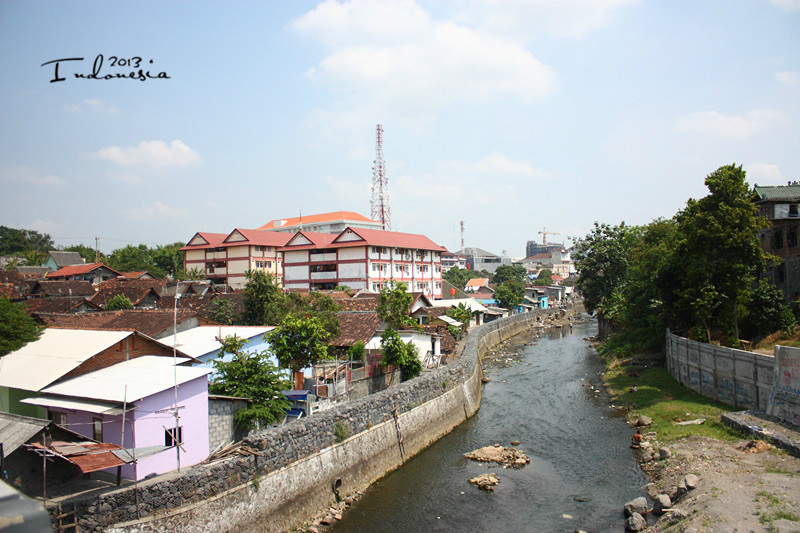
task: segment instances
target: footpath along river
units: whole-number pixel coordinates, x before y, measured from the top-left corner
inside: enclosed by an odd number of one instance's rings
[[[585,338],[597,334],[596,321],[578,322],[571,333],[566,327],[551,329],[546,336],[520,335],[505,344],[493,364],[483,364],[491,381],[484,385],[482,404],[477,414],[439,441],[370,487],[330,531],[337,532],[571,532],[578,529],[594,532],[624,532],[622,506],[631,499],[645,494],[642,488],[647,481],[628,445],[632,434],[623,417],[615,416],[605,392],[596,392],[600,384],[601,362]],[[511,446],[511,441],[521,441],[517,448],[524,450],[532,461],[522,469],[505,469],[468,460],[462,454],[487,445]],[[470,478],[486,472],[494,472],[501,478],[493,493],[483,491],[468,482]]]

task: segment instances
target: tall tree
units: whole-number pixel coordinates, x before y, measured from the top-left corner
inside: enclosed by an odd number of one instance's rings
[[[0,255],[8,255],[30,251],[47,252],[55,248],[52,239],[49,234],[42,234],[35,230],[19,229],[4,226],[0,226]]]
[[[492,277],[492,282],[498,284],[498,285],[510,280],[517,280],[524,283],[528,271],[522,265],[501,265],[496,268],[494,275]]]
[[[106,259],[106,264],[110,267],[121,272],[142,271],[148,271],[157,277],[164,277],[167,273],[155,263],[153,251],[147,245],[143,244],[137,245],[127,245],[126,247],[114,250]]]
[[[707,176],[705,182],[710,194],[699,200],[690,199],[685,209],[676,215],[681,240],[678,246],[680,256],[684,262],[686,276],[682,293],[694,309],[698,319],[708,322],[709,318],[716,318],[721,328],[731,334],[733,344],[738,343],[740,305],[746,302],[757,274],[764,269],[767,258],[761,247],[758,235],[759,230],[768,227],[768,221],[756,214],[743,168],[734,164],[721,167]]]
[[[524,300],[525,292],[524,285],[518,280],[513,279],[507,281],[496,288],[494,293],[494,297],[498,302],[498,306],[509,309],[519,306]]]
[[[397,282],[391,281],[381,289],[379,305],[377,309],[378,316],[392,329],[399,329],[405,327],[414,327],[416,324],[409,314],[413,298],[411,294],[407,292],[407,286],[402,282]]]
[[[246,325],[278,325],[287,313],[288,309],[288,304],[282,290],[274,281],[271,275],[259,270],[250,270],[245,273],[248,280],[243,292],[244,298],[244,309],[242,319]]]
[[[288,314],[277,328],[270,332],[267,336],[273,352],[282,366],[290,369],[294,376],[295,388],[302,389],[302,369],[328,357],[328,341],[331,337],[320,320],[315,317],[304,318]]]
[[[533,285],[542,286],[547,286],[552,285],[553,281],[553,275],[551,269],[542,269],[539,273],[536,279],[533,283]]]
[[[39,327],[34,319],[27,314],[24,305],[13,302],[7,298],[0,296],[0,356],[3,356],[20,348],[30,342],[37,340],[41,334],[44,328]]]
[[[216,374],[209,388],[209,393],[248,398],[253,402],[236,412],[235,417],[237,424],[244,429],[252,429],[269,425],[282,420],[290,404],[281,391],[290,389],[291,384],[272,362],[267,351],[248,354],[242,352],[245,341],[233,335],[220,340],[223,346],[222,353],[233,354],[233,359],[228,362],[218,359],[214,361]]]
[[[392,328],[387,328],[384,332],[381,339],[381,345],[383,353],[382,366],[393,365],[398,366],[401,370],[402,379],[405,381],[413,378],[419,375],[422,370],[422,364],[419,358],[418,350],[416,346],[410,342],[406,343],[403,342],[398,332]]]

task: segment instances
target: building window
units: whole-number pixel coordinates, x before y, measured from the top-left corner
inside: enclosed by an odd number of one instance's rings
[[[103,424],[101,418],[92,418],[93,439],[99,442],[103,442]]]
[[[67,423],[67,418],[65,413],[50,411],[48,413],[48,419],[52,421],[56,425],[63,427],[66,427]]]
[[[182,427],[177,428],[177,444],[174,437],[176,430],[174,427],[165,430],[165,446],[172,447],[178,444],[183,444],[182,435]]]
[[[778,250],[783,249],[784,245],[783,234],[782,230],[779,230],[772,234],[772,249]]]
[[[800,216],[800,213],[798,213],[798,204],[790,204],[789,209],[789,217],[791,218],[795,218]]]
[[[786,242],[787,240],[787,248],[796,248],[798,243],[797,238],[797,232],[796,228],[791,228],[787,230]]]

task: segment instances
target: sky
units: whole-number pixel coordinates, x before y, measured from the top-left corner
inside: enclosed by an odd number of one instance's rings
[[[257,228],[274,219],[344,210],[369,215],[377,124],[381,124],[393,231],[422,234],[453,252],[461,248],[460,221],[464,221],[464,245],[523,258],[527,241],[543,239],[571,245],[571,238],[587,235],[595,222],[638,225],[676,214],[690,198],[706,196],[705,177],[724,164],[743,165],[750,185],[780,185],[800,179],[800,0],[392,0],[229,2],[60,2],[0,1],[0,225],[48,233],[57,245],[85,244],[107,253],[130,244],[156,245],[188,241],[197,231],[228,233],[235,228]],[[144,79],[102,78],[108,74],[137,74],[141,68]]]

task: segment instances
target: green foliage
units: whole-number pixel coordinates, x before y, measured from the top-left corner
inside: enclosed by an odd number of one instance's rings
[[[788,307],[784,303],[783,291],[765,279],[760,279],[751,293],[747,305],[749,313],[745,324],[753,328],[755,334],[762,337],[774,332],[778,329],[791,332],[796,326],[796,322]]]
[[[236,315],[233,303],[229,300],[222,298],[216,298],[211,303],[208,310],[209,318],[214,321],[222,324],[231,325],[236,321]]]
[[[216,373],[213,381],[209,386],[209,393],[214,394],[249,398],[252,403],[236,412],[235,418],[240,427],[247,429],[254,429],[260,426],[270,425],[283,419],[286,409],[290,408],[290,403],[281,392],[292,388],[291,382],[287,380],[271,361],[268,352],[264,351],[251,354],[241,353],[246,340],[232,336],[221,339],[223,346],[221,354],[233,354],[233,359],[228,362],[218,359],[213,362]]]
[[[490,278],[492,275],[483,275],[482,273],[467,269],[462,269],[456,266],[451,268],[447,272],[443,274],[443,279],[455,287],[463,290],[470,279],[483,277]]]
[[[347,356],[348,360],[355,361],[366,361],[366,354],[365,345],[364,341],[360,340],[354,344],[347,349]]]
[[[306,295],[296,292],[287,293],[285,305],[287,312],[298,316],[309,317],[314,317],[318,319],[329,334],[331,338],[337,337],[340,333],[340,323],[338,317],[340,306],[334,301],[330,295],[312,291]]]
[[[288,311],[285,297],[282,290],[274,281],[271,275],[259,270],[254,271],[249,270],[245,273],[248,280],[243,292],[244,302],[243,322],[247,325],[278,325]]]
[[[539,273],[536,279],[533,283],[533,285],[538,286],[548,286],[553,284],[553,277],[552,279],[553,274],[550,269],[542,269]]]
[[[25,305],[13,302],[9,299],[4,297],[0,297],[0,357],[19,349],[27,343],[37,340],[41,335],[43,328],[37,325],[36,321],[26,313]]]
[[[518,265],[511,266],[509,265],[501,265],[497,267],[493,276],[491,276],[492,282],[499,285],[511,280],[517,280],[524,284],[525,278],[526,280],[527,271],[524,266]]]
[[[415,322],[409,315],[409,313],[413,298],[411,294],[407,292],[407,286],[402,282],[397,282],[391,281],[382,288],[380,295],[380,301],[377,311],[378,316],[387,324],[389,328],[398,329],[404,327],[412,327],[416,326]]]
[[[349,424],[345,421],[340,420],[335,423],[333,431],[336,442],[342,442],[349,437],[351,432]]]
[[[133,309],[134,307],[131,301],[126,295],[122,294],[117,294],[108,299],[104,307],[104,311],[111,311]]]
[[[592,232],[575,243],[574,263],[579,273],[576,285],[583,295],[586,310],[591,313],[597,310],[602,311],[602,306],[611,296],[613,290],[624,282],[630,260],[630,253],[638,238],[639,231],[636,227],[626,226],[624,222],[617,226],[595,223]]]
[[[461,329],[462,331],[467,329],[469,325],[472,318],[472,311],[467,305],[463,303],[459,303],[457,306],[451,307],[446,311],[446,315],[462,323]]]
[[[323,359],[328,358],[327,341],[332,337],[319,319],[315,317],[299,317],[290,314],[285,317],[278,327],[267,335],[273,352],[282,366],[297,372]]]
[[[524,285],[518,280],[509,280],[497,287],[494,293],[494,297],[498,302],[498,306],[509,309],[519,306],[524,301],[525,292]]]
[[[4,226],[0,226],[0,255],[22,254],[29,251],[46,252],[55,249],[54,244],[49,234],[42,234],[34,230],[17,229]]]
[[[422,371],[422,365],[418,353],[417,347],[410,342],[404,344],[398,332],[391,328],[387,328],[384,332],[381,338],[381,345],[383,352],[382,366],[393,365],[401,369],[403,380],[409,380],[419,375]]]

